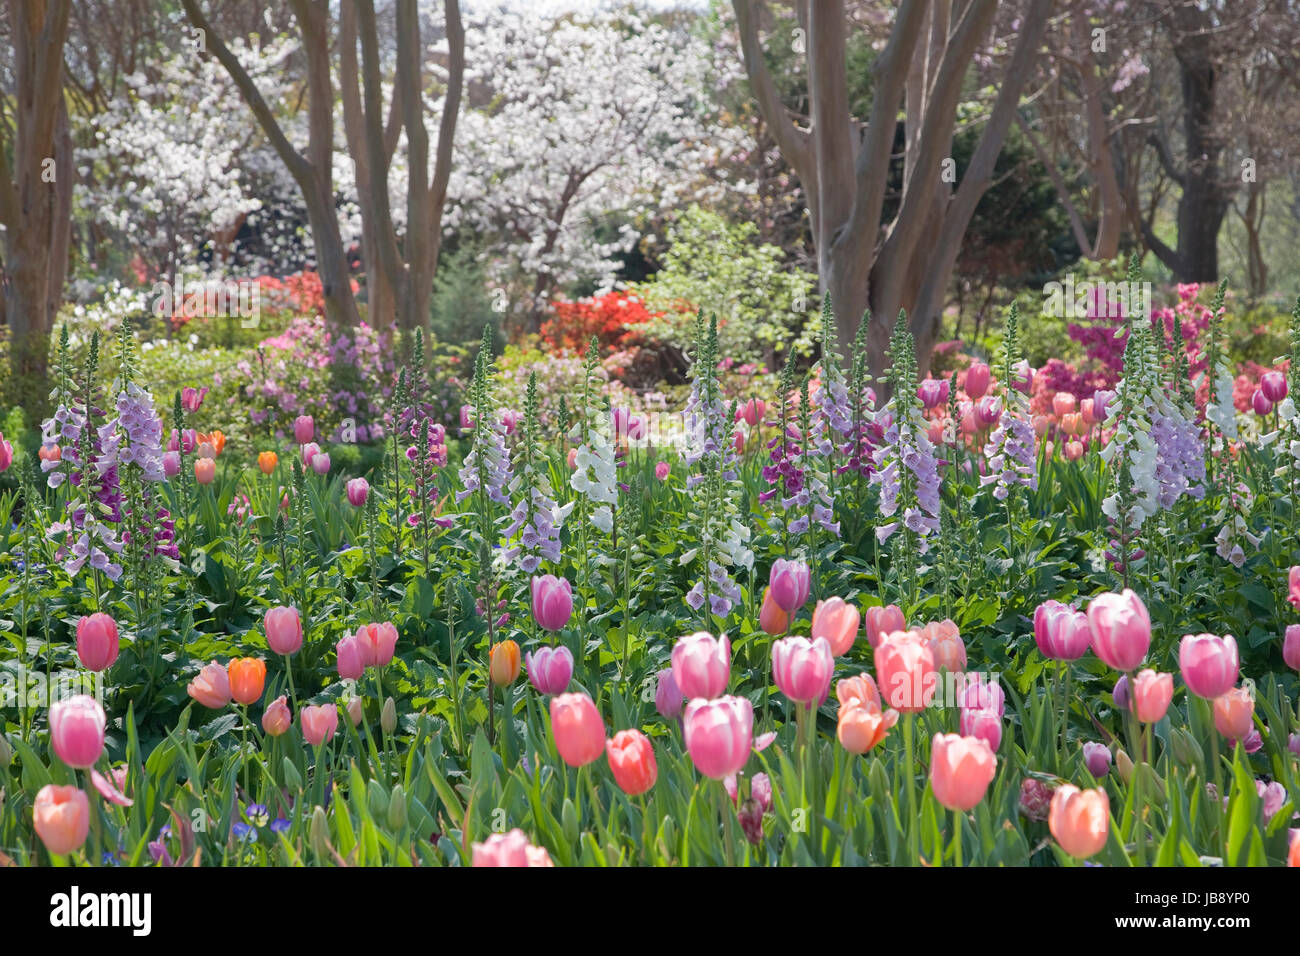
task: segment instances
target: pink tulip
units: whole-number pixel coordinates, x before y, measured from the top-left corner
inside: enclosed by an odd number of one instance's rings
[[[199,703],[211,709],[221,709],[231,702],[232,697],[227,668],[216,662],[211,662],[203,667],[187,687],[188,694]]]
[[[685,698],[673,675],[672,667],[661,670],[658,674],[656,686],[655,701],[657,712],[666,719],[671,720],[680,717],[685,703]]]
[[[1059,419],[1063,416],[1074,412],[1076,407],[1076,399],[1073,394],[1066,392],[1056,392],[1052,399],[1052,406],[1055,416]]]
[[[169,451],[163,454],[163,468],[165,477],[172,478],[180,473],[181,461],[179,452],[175,451]]]
[[[796,560],[777,559],[770,572],[769,579],[773,600],[788,614],[794,614],[807,602],[810,589],[810,569],[806,562]]]
[[[988,365],[981,362],[974,362],[968,367],[964,382],[964,389],[969,397],[973,400],[977,400],[986,394],[991,381],[991,373]]]
[[[316,442],[308,442],[302,446],[301,451],[302,462],[305,467],[310,467],[315,457],[321,453],[321,448]]]
[[[953,734],[936,734],[932,740],[930,781],[935,798],[945,808],[962,812],[970,811],[982,800],[996,773],[996,756],[985,741],[976,737]]]
[[[1079,659],[1088,649],[1091,642],[1091,634],[1086,614],[1058,601],[1050,600],[1039,605],[1034,614],[1034,630],[1036,642],[1041,653],[1049,659],[1071,661]]]
[[[991,751],[996,752],[1000,744],[1003,732],[1002,717],[996,710],[972,709],[962,709],[960,715],[959,727],[961,735],[978,738],[986,743]]]
[[[292,655],[302,647],[303,639],[301,623],[297,608],[285,606],[278,606],[270,608],[265,616],[263,624],[269,648],[275,653],[284,656]]]
[[[364,706],[361,697],[353,697],[347,701],[346,708],[352,726],[356,727],[360,725],[364,715]]]
[[[725,693],[730,674],[729,642],[724,634],[716,638],[705,632],[698,632],[677,640],[671,654],[673,677],[684,696],[688,699],[700,698],[707,699],[717,698]]]
[[[350,504],[358,508],[363,507],[367,501],[370,489],[368,482],[363,476],[349,480],[346,484],[346,496]]]
[[[875,606],[865,609],[865,629],[870,647],[875,650],[878,646],[882,637],[886,634],[906,630],[906,621],[900,608],[893,604],[882,606]]]
[[[193,414],[199,410],[206,395],[209,390],[206,386],[199,389],[192,387],[184,387],[182,390],[182,406],[186,412]]]
[[[542,647],[535,652],[530,652],[525,655],[525,662],[528,679],[539,693],[546,695],[559,695],[567,689],[572,677],[574,662],[573,655],[566,646]]]
[[[928,378],[918,384],[917,395],[926,409],[933,409],[947,403],[949,399],[950,385],[948,380]]]
[[[365,670],[365,666],[361,643],[356,635],[346,635],[336,643],[337,668],[340,678],[355,680],[360,679]]]
[[[567,579],[549,575],[534,576],[531,580],[532,613],[537,624],[545,630],[560,631],[565,627],[570,619],[573,608],[572,586]]]
[[[1110,408],[1110,403],[1116,399],[1117,395],[1116,391],[1103,389],[1095,392],[1093,398],[1093,413],[1098,423],[1104,423],[1109,418]]]
[[[1136,710],[1137,719],[1142,723],[1156,723],[1162,719],[1167,711],[1173,695],[1173,679],[1171,674],[1162,674],[1150,669],[1144,669],[1137,674],[1132,687],[1132,695]]]
[[[1298,610],[1300,610],[1300,565],[1290,567],[1288,574],[1288,601]]]
[[[300,727],[304,740],[313,747],[319,746],[332,740],[337,730],[338,722],[338,705],[332,704],[302,706],[299,713]]]
[[[834,656],[838,657],[848,653],[856,639],[860,621],[860,614],[855,606],[836,596],[817,603],[812,616],[811,635],[815,638],[820,637],[826,639]]]
[[[669,463],[665,461],[658,461],[655,467],[655,475],[658,481],[662,482],[666,480],[670,473],[671,467]]]
[[[1095,413],[1095,404],[1093,398],[1086,398],[1079,401],[1079,411],[1083,424],[1087,427],[1091,427],[1099,423]]]
[[[884,636],[875,650],[874,658],[878,685],[884,697],[884,703],[904,714],[918,713],[930,704],[937,688],[937,673],[933,654],[928,643],[913,631],[900,631]]]
[[[37,794],[33,804],[33,817],[34,829],[49,853],[61,856],[72,853],[83,846],[89,833],[90,819],[89,801],[85,792],[71,785],[61,786],[47,783]]]
[[[1283,659],[1285,664],[1292,669],[1300,672],[1300,625],[1293,624],[1286,627],[1283,649]]]
[[[743,405],[737,408],[736,415],[736,421],[744,421],[751,427],[756,427],[761,423],[766,411],[766,403],[759,399],[751,398]]]
[[[581,767],[599,758],[605,751],[605,726],[599,712],[590,697],[583,693],[567,693],[552,697],[550,704],[551,728],[557,751],[566,764],[573,767]]]
[[[80,769],[92,767],[103,753],[106,723],[106,716],[102,707],[94,698],[83,694],[56,702],[50,708],[48,718],[51,746],[58,758],[69,767]]]
[[[1281,402],[1286,396],[1288,392],[1288,383],[1285,375],[1279,371],[1273,370],[1263,374],[1260,381],[1260,391],[1269,402],[1275,404]]]
[[[1031,394],[1037,370],[1030,366],[1027,360],[1023,359],[1013,365],[1013,376],[1012,387],[1023,394]]]
[[[383,667],[390,663],[394,656],[399,633],[391,622],[365,624],[356,631],[356,637],[364,666]]]
[[[996,680],[987,680],[978,672],[965,674],[960,686],[958,705],[963,709],[995,711],[999,716],[1005,715],[1005,692]]]
[[[287,699],[285,695],[281,695],[268,705],[262,717],[262,726],[267,735],[275,737],[285,734],[292,724],[292,715],[287,705]]]
[[[726,695],[715,700],[693,699],[686,706],[683,718],[683,734],[686,747],[698,772],[711,779],[723,779],[738,773],[744,768],[753,745],[753,707],[749,699]]]
[[[544,848],[532,846],[521,829],[515,828],[507,833],[490,835],[486,841],[481,843],[477,842],[472,845],[472,867],[551,867],[553,864]]]
[[[300,445],[306,445],[312,441],[314,437],[314,420],[312,416],[308,415],[300,415],[295,419],[294,426],[294,435],[296,443]]]
[[[1185,635],[1180,642],[1179,661],[1182,676],[1188,688],[1194,694],[1209,701],[1226,693],[1235,686],[1239,673],[1239,656],[1237,644],[1231,634],[1220,637],[1209,634]]]
[[[76,629],[76,645],[78,657],[87,669],[94,672],[102,672],[114,663],[119,653],[119,637],[117,625],[111,616],[100,612],[79,618]]]
[[[1085,452],[1085,446],[1080,441],[1068,441],[1064,447],[1063,454],[1067,461],[1075,462],[1081,459]]]
[[[1261,390],[1256,389],[1252,396],[1252,407],[1256,414],[1262,417],[1268,415],[1273,409],[1273,404],[1264,394]]]
[[[320,452],[312,457],[310,464],[313,471],[319,475],[324,475],[329,472],[331,465],[331,460],[329,454],[324,452]]]
[[[830,645],[825,638],[819,637],[812,641],[802,637],[787,637],[773,643],[771,653],[773,679],[779,689],[792,701],[810,706],[814,704],[819,705],[828,697],[830,682],[834,669],[834,657]]]
[[[1104,593],[1093,599],[1086,612],[1092,637],[1092,649],[1103,662],[1117,670],[1127,672],[1136,670],[1146,656],[1151,640],[1151,624],[1147,610],[1139,597],[1130,589],[1125,589],[1122,594]]]

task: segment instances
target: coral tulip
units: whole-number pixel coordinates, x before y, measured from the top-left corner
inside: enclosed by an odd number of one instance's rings
[[[196,460],[194,464],[194,471],[196,482],[201,485],[209,485],[215,480],[215,461],[209,457],[204,457]]]
[[[1052,402],[1053,413],[1059,419],[1066,415],[1074,412],[1076,407],[1076,398],[1073,394],[1066,392],[1058,392],[1053,395]]]
[[[749,699],[726,695],[715,700],[694,699],[687,703],[683,717],[683,734],[686,747],[698,772],[707,777],[719,780],[738,773],[744,768],[753,745],[753,706]]]
[[[58,758],[69,767],[83,769],[92,767],[103,753],[106,727],[106,715],[101,705],[92,697],[83,694],[55,702],[49,709],[48,720],[51,746]]]
[[[902,713],[918,713],[930,704],[936,690],[937,675],[933,654],[927,642],[915,632],[905,631],[886,635],[876,648],[874,657],[877,679],[886,703]]]
[[[846,751],[856,754],[865,754],[883,741],[898,719],[897,711],[892,710],[882,713],[879,708],[860,703],[854,698],[847,704],[840,704],[837,725],[837,738]]]
[[[730,674],[730,645],[725,634],[715,638],[706,632],[698,632],[679,639],[672,650],[671,659],[674,678],[686,699],[702,698],[709,699],[719,697],[725,692]]]
[[[860,622],[860,614],[857,608],[838,597],[832,597],[817,603],[812,616],[811,634],[814,638],[821,637],[826,639],[834,656],[842,656],[850,650],[857,636]]]
[[[927,624],[916,632],[920,638],[926,642],[930,648],[936,667],[945,669],[951,673],[957,673],[965,670],[967,659],[966,649],[956,625],[951,619]]]
[[[1109,801],[1105,790],[1100,788],[1083,790],[1069,784],[1064,784],[1056,790],[1051,803],[1048,820],[1051,833],[1066,854],[1082,860],[1098,853],[1107,843],[1109,828]]]
[[[771,586],[767,585],[764,589],[759,618],[760,628],[766,633],[773,636],[783,635],[789,631],[790,617],[776,602],[771,593]]]
[[[567,765],[574,767],[581,767],[597,759],[605,750],[605,726],[597,708],[589,696],[581,693],[565,693],[552,698],[550,703],[551,729],[557,750]]]
[[[856,676],[839,680],[836,684],[836,697],[841,706],[849,706],[856,702],[857,705],[873,707],[879,710],[882,706],[878,687],[870,674],[863,673]]]
[[[1220,734],[1231,740],[1244,740],[1254,727],[1253,721],[1254,709],[1254,701],[1248,689],[1243,687],[1234,689],[1215,699],[1213,703],[1214,723]]]
[[[393,659],[398,638],[398,633],[392,622],[370,623],[359,628],[355,634],[361,654],[363,666],[382,667],[388,665]],[[516,677],[518,672],[517,645],[515,657],[516,662],[515,671]]]
[[[90,821],[90,806],[86,793],[75,786],[48,784],[39,790],[33,804],[33,817],[34,829],[49,853],[61,856],[74,852],[83,846],[89,833]]]
[[[104,671],[116,661],[119,653],[119,637],[117,625],[111,616],[100,612],[79,618],[76,629],[76,648],[79,659],[88,670],[95,672]]]
[[[976,737],[953,734],[936,734],[932,740],[930,782],[936,800],[947,809],[964,812],[973,809],[983,798],[996,773],[996,756],[985,741]]]
[[[628,796],[636,796],[649,790],[657,780],[657,768],[652,742],[642,733],[634,728],[617,732],[605,745],[610,768],[617,784]]]

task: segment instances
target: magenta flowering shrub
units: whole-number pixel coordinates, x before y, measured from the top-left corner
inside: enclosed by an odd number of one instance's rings
[[[340,441],[345,423],[350,418],[358,443],[383,437],[383,423],[394,375],[393,349],[376,330],[365,324],[333,338],[323,318],[307,316],[293,319],[283,332],[260,343],[256,352],[240,362],[235,371],[244,381],[237,400],[250,406],[249,421],[279,439],[291,433],[292,421],[299,415],[312,415],[319,433],[332,441]]]

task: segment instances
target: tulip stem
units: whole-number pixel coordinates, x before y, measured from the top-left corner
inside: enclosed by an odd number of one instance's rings
[[[727,866],[736,866],[736,845],[734,829],[735,823],[733,816],[735,809],[726,787],[725,781],[719,780],[718,787],[722,795],[723,805],[722,813],[725,838],[726,856]]]
[[[294,682],[292,661],[290,655],[284,655],[286,672],[291,702],[296,709],[297,703],[297,697]]]
[[[905,760],[905,771],[904,788],[907,800],[907,817],[908,865],[916,865],[919,859],[918,835],[915,816],[916,799],[914,789],[913,725],[915,718],[915,714],[909,713],[904,716],[903,732]]]
[[[960,811],[954,809],[952,812],[954,828],[953,844],[954,852],[954,861],[956,867],[963,867],[962,823]]]

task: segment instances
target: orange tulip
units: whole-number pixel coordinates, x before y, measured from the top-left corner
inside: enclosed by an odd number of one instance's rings
[[[490,654],[490,676],[493,683],[499,686],[508,686],[516,680],[520,672],[520,651],[516,642],[507,639],[498,643],[492,647]]]
[[[278,455],[273,451],[264,451],[259,453],[257,461],[259,468],[264,475],[270,475],[274,470],[278,462]]]
[[[1287,866],[1295,868],[1300,868],[1300,830],[1292,830]]]
[[[888,730],[896,724],[899,716],[898,712],[892,709],[882,714],[879,707],[861,703],[855,698],[850,698],[849,703],[841,705],[838,717],[837,736],[844,749],[855,754],[864,754],[886,739]]]
[[[209,433],[198,433],[196,437],[197,441],[200,445],[205,443],[211,445],[215,453],[215,456],[219,456],[224,449],[226,442],[226,438],[221,430],[214,430]]]
[[[1094,855],[1105,846],[1108,836],[1109,814],[1108,796],[1103,788],[1081,790],[1073,785],[1065,784],[1058,788],[1052,798],[1049,811],[1049,827],[1053,836],[1064,851],[1071,856],[1082,859]]]
[[[881,700],[877,686],[873,678],[868,673],[863,673],[857,676],[839,680],[836,684],[836,698],[842,707],[850,706],[854,703],[861,706],[873,707],[877,710],[881,709]]]
[[[789,616],[775,601],[771,596],[771,590],[770,585],[765,587],[759,617],[760,628],[766,633],[773,636],[784,635],[789,629]]]
[[[261,659],[251,658],[232,659],[227,666],[228,678],[233,699],[243,705],[252,704],[262,697],[266,672],[266,665]]]
[[[215,461],[211,458],[204,457],[196,460],[194,464],[195,480],[202,485],[207,485],[212,483],[215,478]]]

